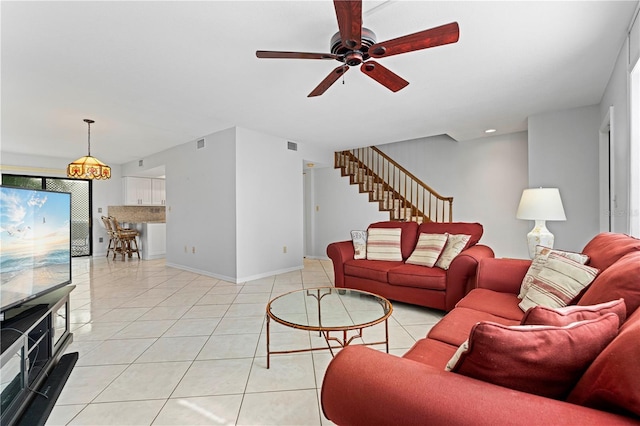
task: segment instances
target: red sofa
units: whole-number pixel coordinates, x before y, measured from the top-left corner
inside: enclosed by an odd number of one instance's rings
[[[342,241],[329,244],[326,253],[333,262],[335,278],[335,287],[357,289],[373,292],[388,299],[448,311],[472,288],[477,266],[480,259],[494,256],[493,251],[485,245],[477,244],[483,233],[482,224],[457,222],[451,223],[424,223],[387,221],[371,224],[368,228],[401,228],[401,250],[403,261],[389,261],[354,259],[354,249],[352,241]],[[440,234],[461,234],[472,235],[466,247],[451,263],[448,270],[405,263],[413,251],[421,233]]]
[[[477,322],[486,321],[507,325],[519,324],[524,314],[518,306],[520,285],[531,261],[515,259],[482,259],[477,272],[477,286],[401,358],[365,346],[349,346],[339,352],[329,365],[324,378],[321,397],[323,411],[327,418],[339,425],[403,424],[491,425],[520,424],[586,425],[640,424],[640,308],[640,240],[620,234],[602,233],[593,238],[582,251],[590,257],[590,265],[600,270],[594,281],[576,299],[575,304],[588,306],[623,298],[622,313],[626,309],[626,318],[619,330],[615,329],[620,321],[616,318],[612,340],[586,369],[564,399],[555,399],[504,387],[454,372],[445,371],[446,365]],[[609,313],[607,320],[616,317]]]

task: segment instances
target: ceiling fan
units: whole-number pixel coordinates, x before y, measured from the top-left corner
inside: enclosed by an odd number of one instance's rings
[[[377,43],[375,32],[362,26],[362,1],[334,0],[339,30],[330,40],[330,53],[317,53],[256,50],[256,57],[261,58],[300,59],[334,59],[344,63],[332,71],[307,97],[312,97],[321,95],[351,67],[359,65],[362,72],[394,92],[399,91],[410,83],[370,58],[382,58],[395,55],[457,42],[459,38],[459,28],[458,23],[454,22],[440,26],[386,41]]]

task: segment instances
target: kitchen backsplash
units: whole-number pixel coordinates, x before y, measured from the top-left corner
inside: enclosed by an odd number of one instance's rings
[[[159,223],[166,222],[165,206],[108,206],[108,215],[116,218],[121,223]]]

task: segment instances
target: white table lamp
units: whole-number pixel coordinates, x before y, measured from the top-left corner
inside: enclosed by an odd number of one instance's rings
[[[546,227],[545,221],[550,220],[566,220],[566,218],[559,191],[557,188],[533,188],[524,190],[518,208],[516,216],[519,219],[535,221],[535,227],[527,234],[529,253],[531,258],[535,258],[536,246],[538,245],[553,248],[554,240],[554,236]]]

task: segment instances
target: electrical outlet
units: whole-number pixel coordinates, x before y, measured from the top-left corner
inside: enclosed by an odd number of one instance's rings
[[[287,246],[283,246],[283,253],[285,253],[286,255],[287,251]]]
[[[194,245],[192,248],[192,253],[195,254],[196,253],[196,249]]]
[[[319,208],[319,204],[318,206],[317,204],[315,208],[316,212],[318,212],[320,207]]]
[[[102,209],[100,206],[98,209],[98,213],[102,213]]]
[[[186,245],[184,247],[184,252],[187,253],[188,253],[188,249]]]
[[[99,237],[99,243],[103,243],[103,237]]]

